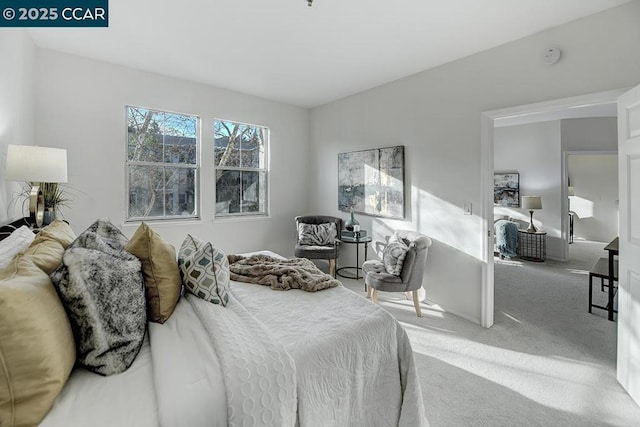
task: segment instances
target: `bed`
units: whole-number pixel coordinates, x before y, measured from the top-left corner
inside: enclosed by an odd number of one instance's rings
[[[301,290],[275,291],[265,286],[231,281],[229,302],[225,308],[188,294],[180,298],[171,317],[163,324],[149,322],[142,347],[129,369],[122,373],[104,377],[76,366],[40,425],[44,427],[73,426],[224,426],[228,425],[371,426],[427,426],[423,400],[411,347],[404,329],[389,313],[342,286],[315,292],[305,292]]]

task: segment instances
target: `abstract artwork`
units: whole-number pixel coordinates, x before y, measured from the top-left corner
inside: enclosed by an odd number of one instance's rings
[[[400,219],[404,218],[404,146],[391,147],[343,153],[338,154],[338,204],[339,210],[347,212],[353,210],[354,212],[368,215]]]
[[[494,205],[508,207],[520,207],[519,184],[519,173],[494,173]]]

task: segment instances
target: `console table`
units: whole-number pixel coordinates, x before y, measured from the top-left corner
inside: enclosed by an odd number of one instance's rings
[[[529,232],[526,230],[520,229],[518,230],[519,240],[518,255],[523,259],[531,261],[542,262],[546,260],[546,232],[544,231]]]
[[[604,248],[608,253],[608,281],[609,285],[608,290],[608,303],[607,307],[608,313],[608,320],[613,321],[614,319],[614,284],[615,278],[614,261],[614,257],[619,255],[619,237],[617,237],[612,241]]]

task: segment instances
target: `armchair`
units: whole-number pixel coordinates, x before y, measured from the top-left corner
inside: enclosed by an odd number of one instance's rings
[[[295,218],[297,235],[295,250],[295,256],[311,259],[327,259],[329,262],[329,273],[335,278],[336,268],[336,260],[339,254],[339,244],[340,242],[338,238],[342,229],[342,219],[331,216],[316,215],[314,216],[298,216]],[[331,243],[324,245],[310,245],[300,241],[300,224],[309,224],[313,225],[326,224],[328,223],[335,223],[336,231],[337,234]]]
[[[413,292],[413,300],[416,313],[418,317],[422,317],[419,299],[418,298],[418,290],[422,287],[422,283],[427,257],[428,250],[432,243],[432,239],[418,232],[410,231],[400,230],[395,233],[397,237],[407,243],[409,249],[407,252],[399,275],[390,274],[386,269],[382,261],[374,260],[366,261],[363,265],[363,270],[365,283],[368,287],[368,293],[374,303],[378,303],[377,296],[378,290],[389,292],[404,292],[407,297],[409,292]]]

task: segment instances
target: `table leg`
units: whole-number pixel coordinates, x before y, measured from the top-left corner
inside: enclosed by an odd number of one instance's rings
[[[365,242],[364,245],[364,252],[365,250],[364,257],[364,262],[368,261],[367,260],[368,244],[368,242]],[[367,288],[366,279],[364,285],[365,289],[365,292],[367,292]]]
[[[356,280],[359,280],[359,245],[360,244],[356,243]]]
[[[608,312],[608,320],[613,321],[614,319],[614,253],[610,249],[608,256],[609,278],[608,301],[608,306],[607,304]]]

